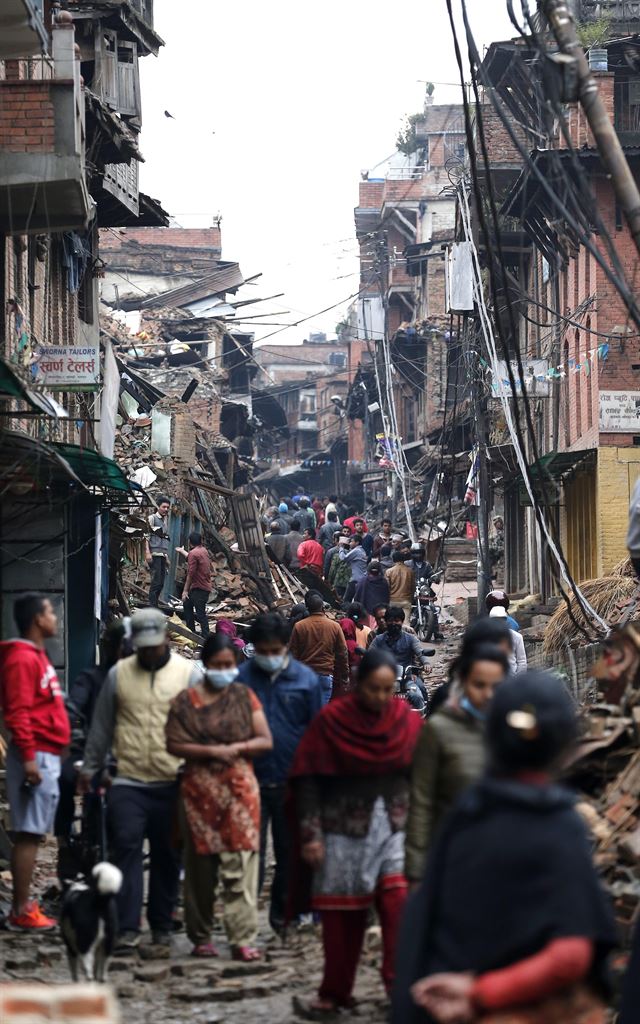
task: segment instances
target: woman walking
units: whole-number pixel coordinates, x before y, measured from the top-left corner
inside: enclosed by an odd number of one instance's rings
[[[261,958],[253,945],[257,931],[257,893],[259,858],[260,808],[259,789],[250,759],[272,749],[272,737],[260,703],[250,689],[235,681],[238,673],[234,641],[220,632],[209,637],[203,647],[204,680],[179,694],[171,706],[166,728],[167,748],[171,754],[185,759],[180,810],[184,850],[184,892],[186,929],[196,957],[217,957],[218,951],[211,941],[216,885],[221,884],[225,928],[234,959],[249,961]]]
[[[403,701],[394,700],[396,665],[387,652],[369,651],[363,657],[358,672],[355,692],[329,704],[317,715],[298,746],[291,774],[299,826],[302,859],[313,869],[311,907],[321,913],[324,951],[324,975],[318,996],[310,1005],[297,1007],[305,1015],[323,1015],[353,1005],[352,992],[370,907],[376,905],[383,932],[382,976],[388,991],[393,981],[397,928],[408,890],[404,872],[404,831],[408,807],[410,763],[422,722]]]
[[[584,826],[573,807],[573,796],[553,782],[552,774],[576,734],[576,711],[562,683],[549,673],[528,672],[504,683],[497,691],[486,719],[490,773],[462,796],[431,851],[424,883],[407,908],[398,960],[399,976],[394,996],[392,1024],[467,1024],[605,1024],[606,956],[615,944],[615,926],[609,901],[599,883]]]
[[[348,653],[349,673],[349,689],[344,691],[348,693],[356,677],[361,662],[363,650],[359,645],[357,639],[357,631],[355,623],[351,618],[346,617],[339,620],[339,624],[344,635]],[[334,697],[338,695],[334,693]]]
[[[440,706],[423,728],[416,749],[413,767],[407,835],[405,872],[410,882],[419,882],[423,876],[428,851],[438,826],[460,792],[482,775],[486,763],[483,735],[486,712],[495,690],[508,673],[508,662],[505,653],[496,646],[484,644],[469,646],[463,645],[462,653],[451,667],[457,682],[446,704]]]

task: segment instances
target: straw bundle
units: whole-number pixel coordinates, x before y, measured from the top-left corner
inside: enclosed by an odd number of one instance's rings
[[[635,591],[637,583],[634,577],[619,572],[609,576],[580,583],[580,589],[588,602],[608,624],[613,625],[620,618],[621,610],[618,606],[627,601]],[[572,619],[563,600],[549,622],[545,631],[544,650],[547,654],[561,651],[568,645],[586,643],[586,639]],[[570,601],[572,614],[578,623],[584,626],[588,633],[594,636],[597,631],[593,622],[587,622],[574,597]],[[613,572],[621,569],[625,563],[620,563]]]
[[[610,574],[612,576],[623,576],[635,578],[635,571],[632,564],[631,559],[627,557],[613,567]]]

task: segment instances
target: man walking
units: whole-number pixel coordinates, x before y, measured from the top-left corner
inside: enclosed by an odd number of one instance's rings
[[[308,591],[305,597],[305,604],[309,613],[308,617],[296,623],[291,634],[290,651],[295,658],[312,669],[318,676],[322,685],[324,694],[324,703],[328,703],[334,689],[336,693],[346,692],[349,683],[348,652],[344,635],[338,623],[328,618],[324,611],[323,597],[315,591]]]
[[[355,518],[353,525],[354,535],[359,538],[368,559],[372,558],[374,543],[373,536],[368,532],[365,520],[361,518]]]
[[[211,560],[207,549],[203,546],[200,533],[193,531],[188,538],[190,547],[187,557],[187,576],[182,595],[186,623],[189,629],[195,633],[195,624],[196,620],[200,625],[203,638],[208,637],[210,631],[206,611],[206,606],[211,590],[211,579],[212,569]],[[178,549],[183,554],[185,549]]]
[[[164,955],[168,955],[178,890],[179,862],[172,840],[172,823],[177,791],[177,774],[181,761],[166,751],[165,726],[171,701],[180,691],[199,680],[201,674],[192,663],[170,651],[167,641],[165,616],[158,609],[141,609],[131,617],[131,638],[135,653],[117,663],[110,671],[100,692],[87,742],[79,787],[87,793],[93,775],[102,768],[108,751],[112,750],[117,762],[117,774],[112,786],[109,811],[113,861],[123,874],[123,884],[117,898],[120,930],[118,946],[121,951],[133,950],[139,943],[143,896],[143,847],[145,838],[149,840],[150,864],[147,916],[154,945],[164,948]]]
[[[298,502],[299,508],[297,515],[303,530],[308,529],[313,529],[315,532],[316,524],[316,513],[310,505],[310,500],[306,497],[301,497]]]
[[[373,553],[374,557],[380,557],[380,553],[383,546],[390,545],[392,541],[392,520],[386,517],[382,522],[380,532],[374,540],[373,549]]]
[[[401,551],[397,550],[392,553],[393,566],[385,572],[390,591],[389,603],[403,608],[406,618],[410,617],[416,585],[416,578],[413,569],[404,561],[404,555]]]
[[[277,560],[279,564],[287,566],[290,564],[290,554],[286,536],[282,531],[281,521],[279,519],[271,521],[270,528],[270,533],[266,535],[265,541],[270,551]],[[286,533],[289,534],[289,527],[287,523]]]
[[[286,536],[287,547],[289,558],[288,566],[292,569],[296,569],[300,568],[300,564],[298,556],[298,550],[303,541],[301,533],[301,525],[300,520],[296,518],[291,522],[290,531]]]
[[[261,703],[273,737],[273,750],[255,761],[255,771],[260,786],[261,814],[260,889],[264,883],[268,829],[271,822],[274,855],[276,862],[270,897],[269,923],[275,932],[281,932],[285,926],[291,843],[285,808],[288,775],[296,748],[303,734],[323,703],[321,682],[313,671],[292,658],[288,646],[289,627],[278,614],[263,614],[256,618],[248,633],[248,641],[253,644],[255,655],[240,667],[238,678],[252,689]]]
[[[318,535],[318,539],[326,552],[334,544],[334,535],[337,530],[338,534],[340,530],[338,519],[337,512],[328,512],[325,523],[320,529]]]
[[[332,543],[326,552],[324,557],[323,568],[323,575],[326,581],[327,579],[328,581],[333,559],[339,550],[340,530],[336,529],[333,534]]]
[[[44,835],[52,831],[59,798],[58,780],[61,768],[61,753],[70,741],[70,727],[58,678],[45,650],[45,641],[57,634],[57,618],[50,601],[40,594],[28,593],[14,603],[14,617],[21,638],[0,644],[0,695],[5,725],[10,735],[6,764],[6,784],[13,841],[11,864],[13,895],[8,924],[10,930],[28,932],[48,931],[55,927],[56,922],[41,911],[36,901],[29,898],[38,849]]]
[[[170,508],[170,500],[165,496],[160,496],[158,500],[157,511],[148,517],[148,523],[151,531],[146,543],[146,551],[145,558],[151,573],[151,582],[149,592],[149,606],[157,607],[163,589],[168,568],[169,551],[168,519]]]
[[[352,600],[358,585],[366,576],[368,559],[361,542],[360,536],[354,534],[350,539],[348,548],[342,546],[339,552],[339,558],[350,566],[351,576],[344,595],[344,603],[347,604]]]

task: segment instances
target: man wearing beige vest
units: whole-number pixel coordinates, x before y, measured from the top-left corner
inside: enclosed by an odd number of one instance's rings
[[[143,846],[145,838],[149,840],[150,866],[147,916],[154,946],[163,947],[168,956],[179,880],[179,860],[170,838],[177,788],[176,778],[181,761],[166,752],[165,726],[171,701],[181,690],[199,679],[199,673],[192,663],[171,652],[167,644],[165,615],[157,609],[147,608],[136,612],[131,619],[132,642],[135,653],[117,663],[110,671],[100,692],[87,742],[79,789],[86,791],[93,775],[103,768],[108,751],[112,751],[117,763],[117,773],[110,793],[109,815],[112,861],[123,872],[123,885],[118,895],[119,929],[118,949],[122,952],[135,948],[139,944],[143,899]]]

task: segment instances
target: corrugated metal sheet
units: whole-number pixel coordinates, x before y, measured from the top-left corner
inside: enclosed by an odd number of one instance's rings
[[[139,306],[144,309],[166,306],[182,308],[193,302],[212,296],[221,295],[238,288],[244,283],[244,278],[237,263],[221,264],[217,270],[188,285],[164,292],[160,295],[146,299]]]

